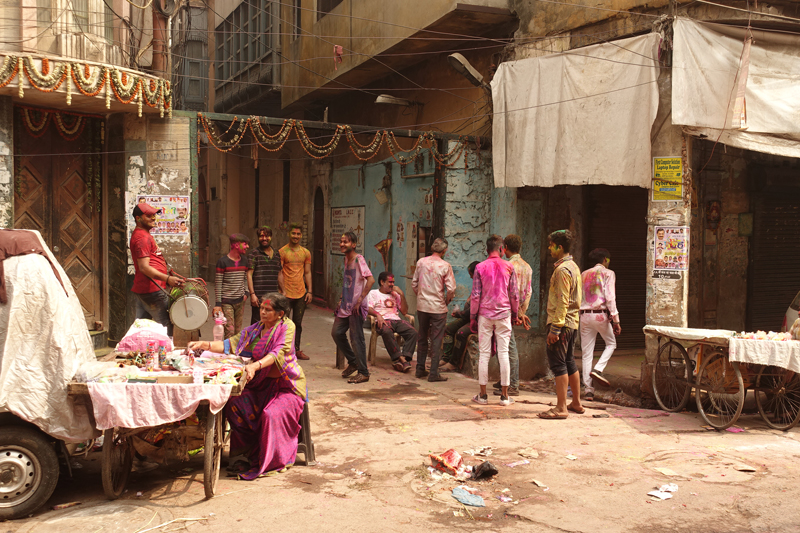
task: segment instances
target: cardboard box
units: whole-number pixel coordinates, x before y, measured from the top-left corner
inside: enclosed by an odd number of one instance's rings
[[[157,376],[157,383],[164,383],[185,384],[189,384],[193,383],[193,377],[190,375],[171,375],[167,376]]]

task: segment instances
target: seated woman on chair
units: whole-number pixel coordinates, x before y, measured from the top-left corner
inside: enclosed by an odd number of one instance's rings
[[[224,410],[231,427],[231,457],[241,454],[249,457],[249,467],[237,468],[238,463],[231,466],[240,479],[251,480],[271,471],[280,471],[294,464],[298,447],[299,423],[306,397],[306,378],[296,359],[294,343],[295,325],[286,316],[290,308],[289,300],[276,292],[263,297],[260,308],[260,320],[225,341],[200,341],[189,343],[189,350],[206,349],[219,353],[234,353],[243,357],[252,357],[252,362],[244,367],[247,382],[241,396],[231,398]]]

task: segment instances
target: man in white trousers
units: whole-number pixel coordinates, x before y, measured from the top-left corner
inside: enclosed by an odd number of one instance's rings
[[[500,404],[504,407],[514,402],[509,396],[510,369],[508,353],[509,343],[512,332],[511,326],[523,323],[518,318],[519,292],[514,268],[512,264],[502,259],[503,249],[503,239],[497,235],[492,235],[487,240],[486,248],[489,257],[475,267],[470,303],[470,325],[473,332],[478,334],[479,350],[479,382],[480,392],[471,401],[484,405],[489,404],[486,389],[488,382],[488,367],[491,351],[492,335],[496,338],[498,359],[500,366],[501,397]]]
[[[582,353],[582,372],[585,389],[585,398],[590,400],[594,398],[593,377],[607,386],[609,382],[602,372],[605,368],[616,347],[616,335],[621,334],[619,314],[616,306],[615,289],[615,273],[608,269],[610,262],[610,253],[607,249],[599,248],[590,252],[588,258],[593,267],[582,272],[583,300],[580,310],[580,330]],[[598,332],[605,342],[605,348],[597,364],[593,366],[594,348]]]

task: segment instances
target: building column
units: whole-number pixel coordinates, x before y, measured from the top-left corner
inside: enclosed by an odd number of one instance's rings
[[[652,146],[652,157],[680,157],[682,165],[682,197],[676,200],[654,201],[652,187],[649,194],[648,205],[647,262],[647,295],[646,324],[680,327],[688,327],[688,300],[689,287],[688,270],[680,273],[680,277],[676,279],[664,279],[654,276],[654,239],[656,226],[691,226],[691,208],[693,189],[690,165],[691,159],[691,139],[684,135],[680,128],[672,125],[671,116],[671,74],[661,74],[659,81],[660,102],[658,114],[655,123],[663,125],[656,133]],[[646,339],[646,353],[647,361],[652,363],[657,353],[657,339],[648,335]],[[653,176],[651,167],[651,181]]]
[[[0,228],[13,228],[14,224],[14,165],[13,156],[14,152],[13,141],[13,102],[11,96],[0,96]]]

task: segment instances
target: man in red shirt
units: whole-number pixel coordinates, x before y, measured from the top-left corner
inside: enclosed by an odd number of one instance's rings
[[[162,211],[145,203],[138,203],[133,210],[133,216],[136,222],[136,227],[131,234],[130,249],[134,264],[135,274],[132,291],[137,297],[136,318],[149,318],[167,327],[169,337],[173,335],[173,327],[168,314],[169,302],[167,287],[183,286],[184,279],[169,268],[160,250],[150,232],[156,225],[156,216]]]

